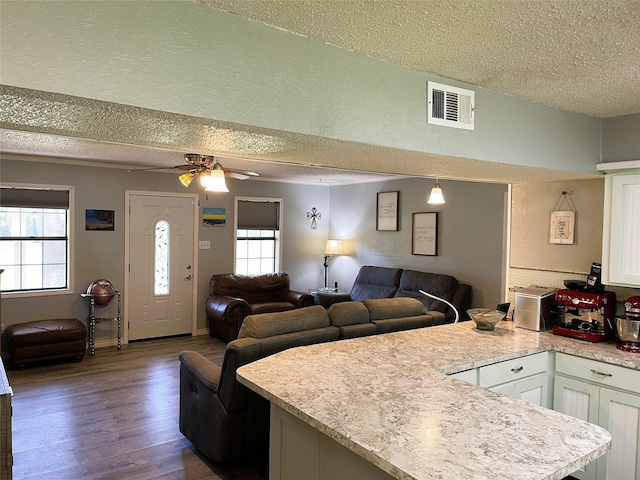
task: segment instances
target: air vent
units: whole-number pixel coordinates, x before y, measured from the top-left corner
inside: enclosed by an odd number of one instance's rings
[[[428,114],[427,117],[428,123],[438,125],[471,130],[474,129],[475,92],[432,82],[428,82],[427,103]]]

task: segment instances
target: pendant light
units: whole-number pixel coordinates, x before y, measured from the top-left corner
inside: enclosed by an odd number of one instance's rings
[[[429,204],[444,204],[445,202],[440,184],[438,182],[438,178],[436,181],[431,191],[428,201]]]

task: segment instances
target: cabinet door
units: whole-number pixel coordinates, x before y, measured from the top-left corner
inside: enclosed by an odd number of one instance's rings
[[[640,286],[640,234],[640,174],[620,174],[616,175],[607,175],[605,185],[605,210],[603,230],[603,283],[631,286]]]
[[[598,423],[598,400],[600,387],[561,376],[556,374],[554,381],[553,409],[570,416],[596,424]],[[596,476],[596,462],[592,462],[583,469],[572,473],[571,476],[581,480],[595,480]]]
[[[598,424],[610,432],[612,436],[612,442],[610,452],[596,461],[597,467],[597,478],[603,480],[640,480],[640,396],[612,390],[601,387],[599,399],[599,420]]]
[[[490,388],[490,390],[508,395],[549,409],[548,392],[548,376],[545,374],[539,374],[527,378]]]

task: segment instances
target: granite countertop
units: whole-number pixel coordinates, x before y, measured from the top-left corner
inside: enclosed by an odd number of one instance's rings
[[[640,355],[617,350],[614,342],[594,344],[570,338],[516,328],[511,321],[501,321],[493,332],[479,331],[470,321],[459,323],[294,348],[241,367],[237,372],[239,381],[287,411],[398,479],[561,479],[608,451],[611,436],[603,428],[444,375],[548,350],[554,350],[640,370]]]

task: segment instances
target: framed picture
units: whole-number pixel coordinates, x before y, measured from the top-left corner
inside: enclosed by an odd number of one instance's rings
[[[115,214],[114,210],[104,210],[86,209],[85,218],[85,229],[88,230],[111,231],[115,231]]]
[[[225,226],[226,222],[226,208],[217,208],[203,207],[203,226],[208,227]]]
[[[412,255],[429,255],[433,256],[437,255],[437,212],[425,212],[423,213],[413,213],[412,226]]]
[[[379,192],[377,195],[377,207],[376,230],[381,231],[398,231],[398,207],[399,191],[391,191],[389,192]]]
[[[550,243],[555,244],[568,244],[570,245],[574,243],[575,211],[554,211],[551,213],[550,232]]]

